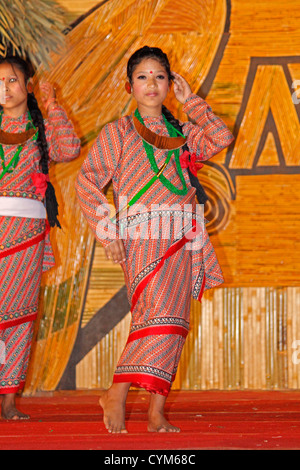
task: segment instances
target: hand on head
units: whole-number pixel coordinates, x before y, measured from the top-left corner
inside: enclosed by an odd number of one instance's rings
[[[41,99],[44,107],[45,107],[46,111],[50,105],[56,101],[56,95],[54,86],[49,82],[47,81],[42,81],[44,82],[40,82],[39,86],[42,93]]]
[[[174,93],[176,97],[176,98],[180,103],[184,104],[186,100],[192,92],[190,86],[186,80],[179,74],[175,72],[171,71],[174,78],[173,82],[174,84]]]

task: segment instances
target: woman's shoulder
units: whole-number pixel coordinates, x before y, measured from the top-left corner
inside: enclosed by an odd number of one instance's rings
[[[103,128],[104,131],[121,133],[122,135],[126,133],[126,132],[131,126],[131,116],[129,115],[125,115],[127,116],[123,116],[118,119],[114,121],[112,121],[106,124]]]
[[[96,140],[95,145],[105,147],[108,149],[115,148],[123,148],[126,141],[128,135],[131,131],[132,126],[130,116],[124,116],[116,120],[112,121],[105,124],[102,128]]]

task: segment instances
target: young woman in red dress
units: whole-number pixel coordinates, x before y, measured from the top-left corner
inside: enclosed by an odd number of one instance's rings
[[[136,99],[137,109],[132,115],[122,117],[116,121],[105,125],[86,159],[78,176],[76,187],[82,209],[97,238],[104,246],[107,258],[122,265],[131,306],[132,321],[128,340],[117,365],[111,387],[99,399],[104,412],[104,423],[109,432],[118,433],[127,432],[125,421],[125,404],[130,386],[141,387],[150,392],[148,432],[178,432],[179,428],[167,420],[164,413],[166,400],[175,377],[183,346],[188,332],[191,296],[199,300],[204,290],[223,283],[222,274],[204,225],[201,231],[202,235],[195,237],[195,246],[190,246],[197,220],[195,177],[197,166],[229,145],[234,138],[222,120],[215,116],[207,103],[193,92],[185,79],[176,72],[171,71],[167,56],[158,48],[145,46],[134,53],[129,60],[127,70],[128,82],[125,89]],[[183,110],[194,122],[180,123],[163,105],[172,84],[176,98],[183,106]],[[108,202],[102,189],[112,180],[117,214],[117,223],[108,212]],[[178,221],[183,215],[187,218],[183,231],[178,228]],[[169,236],[165,236],[167,225]],[[164,223],[167,214],[168,224]],[[124,199],[128,204],[123,207]],[[198,202],[205,203],[205,198]]]

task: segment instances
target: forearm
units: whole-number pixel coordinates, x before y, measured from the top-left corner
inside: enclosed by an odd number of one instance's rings
[[[55,103],[51,103],[48,108],[48,118],[46,122],[46,130],[47,140],[49,144],[49,153],[50,159],[59,162],[65,162],[73,160],[79,156],[81,147],[80,140],[75,132],[73,124],[62,107]]]
[[[191,152],[196,154],[199,160],[206,160],[208,159],[230,145],[234,138],[232,134],[222,119],[215,115],[207,102],[200,97],[194,94],[191,94],[183,105],[183,110],[196,124],[196,125],[189,122],[184,124],[184,133],[188,138],[188,145]]]

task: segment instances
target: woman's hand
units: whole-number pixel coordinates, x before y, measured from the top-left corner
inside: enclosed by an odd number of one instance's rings
[[[176,98],[180,103],[184,104],[186,100],[192,92],[190,87],[188,83],[182,76],[177,73],[172,71],[172,74],[174,78],[173,84],[174,82],[174,93],[176,97]]]
[[[125,261],[126,259],[126,255],[124,245],[122,240],[121,239],[117,239],[105,247],[105,253],[108,260],[112,260],[115,263],[120,263]]]
[[[40,83],[39,86],[42,93],[41,99],[46,110],[49,111],[50,108],[56,105],[56,98],[55,89],[51,83],[46,81]]]

